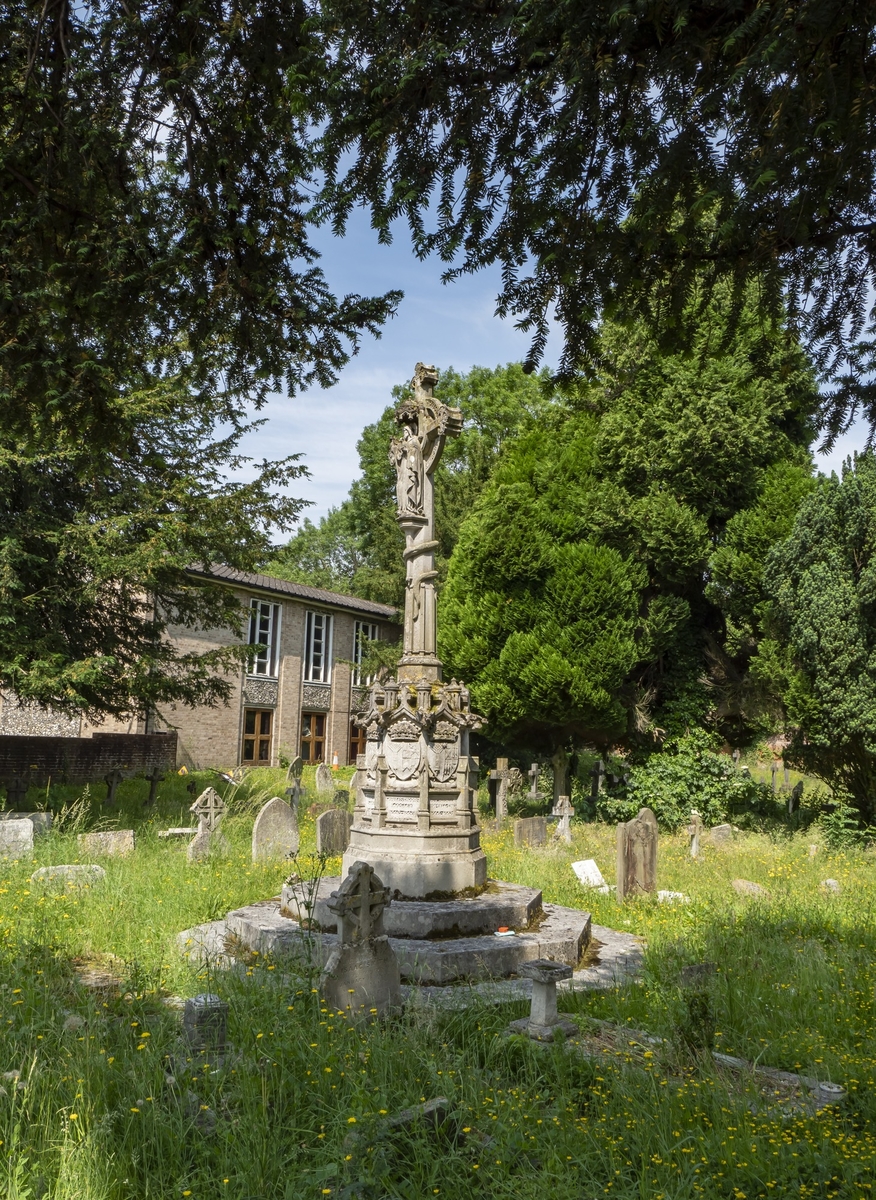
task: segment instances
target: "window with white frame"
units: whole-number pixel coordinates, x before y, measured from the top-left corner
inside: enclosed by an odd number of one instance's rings
[[[277,678],[278,672],[281,605],[252,599],[250,607],[249,644],[262,647],[250,658],[248,669],[250,675],[264,676]]]
[[[367,685],[373,682],[373,675],[363,676],[361,666],[368,641],[378,640],[379,636],[377,624],[357,620],[354,624],[353,671],[353,682],[355,686]]]
[[[304,681],[329,683],[331,679],[332,645],[332,631],[333,617],[327,613],[309,610],[306,613],[305,638],[304,671]]]

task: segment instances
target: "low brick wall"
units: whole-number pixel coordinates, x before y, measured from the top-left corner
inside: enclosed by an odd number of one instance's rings
[[[119,769],[126,774],[151,773],[152,769],[170,770],[175,768],[177,755],[177,736],[175,731],[157,734],[127,734],[95,733],[90,737],[0,736],[0,782],[25,776],[34,784],[46,785],[47,781],[84,783],[100,781],[110,770]]]

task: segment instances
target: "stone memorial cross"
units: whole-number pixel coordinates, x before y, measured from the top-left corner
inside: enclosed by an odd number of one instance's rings
[[[552,811],[552,815],[559,818],[559,822],[555,836],[562,839],[569,845],[572,841],[570,822],[575,812],[568,796],[562,795]]]
[[[384,887],[368,863],[358,862],[352,867],[338,890],[332,893],[327,902],[327,908],[338,918],[338,934],[341,944],[363,941],[383,935],[383,911],[390,902],[390,892],[388,887]]]
[[[545,797],[544,793],[539,792],[538,788],[539,772],[539,764],[535,762],[531,765],[528,775],[531,782],[530,790],[526,795],[526,799],[535,803],[541,802]]]
[[[620,903],[628,896],[638,893],[650,893],[656,890],[658,831],[656,818],[651,810],[643,808],[633,820],[617,825],[617,898]]]
[[[157,793],[158,785],[164,780],[165,776],[164,772],[158,767],[154,767],[151,773],[145,777],[150,786],[149,790],[148,797],[145,803],[149,806],[153,805],[157,797]]]
[[[497,758],[495,771],[490,772],[489,780],[497,782],[495,808],[496,820],[504,820],[508,815],[508,793],[513,771],[509,767],[507,758]]]
[[[338,941],[320,978],[320,989],[327,1003],[335,1008],[366,1016],[383,1016],[399,1007],[401,1002],[400,973],[397,959],[383,928],[383,912],[390,902],[390,889],[384,886],[368,862],[356,861],[350,868],[341,886],[327,901],[327,906],[337,919]]]
[[[704,831],[704,827],[701,815],[697,810],[692,809],[690,815],[691,820],[687,828],[687,832],[690,839],[690,856],[695,859],[698,858],[700,850],[700,840]]]
[[[190,862],[206,857],[213,845],[225,808],[224,802],[214,788],[208,786],[189,809],[198,818],[198,831],[188,848],[187,855]]]

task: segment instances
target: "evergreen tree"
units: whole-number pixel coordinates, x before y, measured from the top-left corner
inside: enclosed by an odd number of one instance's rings
[[[332,383],[365,331],[376,331],[399,296],[334,298],[308,241],[309,187],[314,169],[304,119],[289,112],[289,79],[318,63],[304,5],[246,0],[232,9],[213,0],[71,3],[4,5],[0,57],[0,401],[0,684],[30,699],[63,708],[119,713],[167,700],[195,703],[223,697],[229,685],[214,673],[220,661],[177,652],[162,636],[168,621],[196,627],[238,627],[240,618],[230,596],[192,578],[186,566],[217,561],[249,569],[268,551],[267,524],[290,525],[299,505],[277,499],[278,489],[301,473],[293,458],[263,466],[252,486],[227,486],[223,478],[241,464],[237,447],[247,421],[273,388]]]
[[[712,558],[721,551],[730,522],[766,501],[774,472],[784,470],[802,489],[812,470],[807,450],[816,398],[811,371],[797,343],[784,330],[761,322],[753,302],[731,327],[728,299],[713,298],[688,354],[664,354],[645,327],[606,326],[602,339],[603,373],[598,385],[585,386],[508,447],[462,529],[439,610],[439,647],[449,670],[467,680],[494,739],[547,752],[587,740],[602,746],[683,731],[690,725],[719,719],[725,731],[738,730],[744,715],[716,687],[702,683],[718,662],[733,666],[722,612],[708,590]]]
[[[820,478],[817,487],[804,499],[789,537],[777,544],[768,556],[764,573],[765,587],[772,602],[767,619],[768,633],[751,668],[782,702],[793,738],[785,759],[848,794],[865,823],[876,824],[876,458],[868,453],[847,464],[841,477]]]

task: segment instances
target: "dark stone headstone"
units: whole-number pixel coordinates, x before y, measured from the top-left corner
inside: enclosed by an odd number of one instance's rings
[[[318,816],[316,822],[316,846],[317,852],[334,856],[345,852],[349,844],[351,827],[353,819],[352,814],[340,809],[332,808]]]
[[[547,838],[547,822],[545,816],[536,816],[528,818],[522,818],[514,821],[514,838],[516,847],[525,845],[536,846],[545,845]]]

